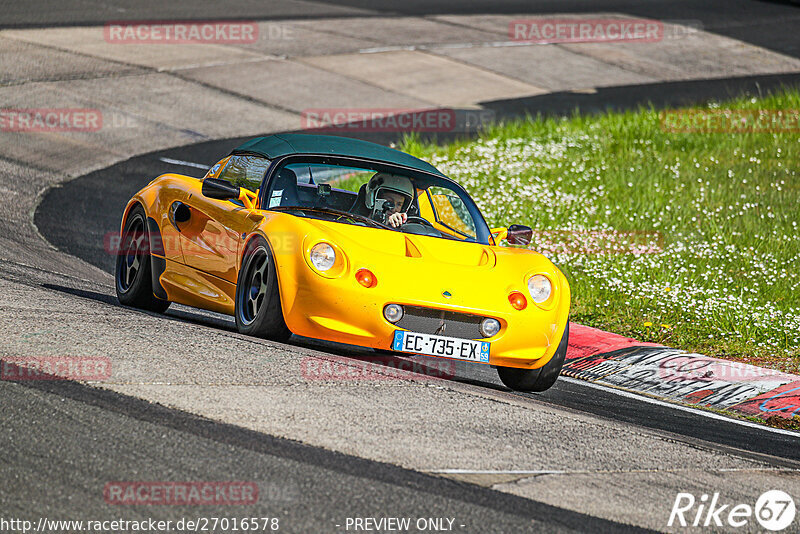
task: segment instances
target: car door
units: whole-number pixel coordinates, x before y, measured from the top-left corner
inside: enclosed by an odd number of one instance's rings
[[[237,275],[237,260],[240,246],[244,238],[254,227],[254,221],[247,218],[249,212],[240,201],[211,199],[198,193],[192,193],[184,202],[188,210],[188,220],[179,224],[182,250],[186,265],[197,270],[235,284]],[[247,189],[256,193],[270,161],[262,157],[249,155],[233,155],[219,173],[218,178]]]

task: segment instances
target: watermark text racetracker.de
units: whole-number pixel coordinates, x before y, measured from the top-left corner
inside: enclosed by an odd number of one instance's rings
[[[580,17],[564,18],[539,17],[527,19],[515,19],[509,22],[508,33],[509,39],[514,42],[533,44],[580,43],[593,42],[627,42],[652,43],[685,38],[701,31],[703,26],[700,20],[671,20],[665,21],[649,19],[615,18],[584,18]]]
[[[5,132],[97,132],[103,127],[103,116],[99,109],[75,108],[0,108],[0,131]]]
[[[399,358],[394,356],[380,356],[356,359],[343,357],[332,356],[324,358],[306,357],[300,361],[301,375],[305,381],[374,381],[419,379],[425,377],[443,379],[451,379],[456,376],[457,368],[454,360],[426,358],[424,360]]]
[[[658,254],[664,251],[664,237],[661,232],[636,230],[624,231],[607,229],[597,230],[586,229],[570,230],[537,230],[533,232],[530,248],[547,255],[564,254],[592,255],[603,254],[630,254],[634,255],[651,254]]]
[[[681,354],[663,359],[658,365],[658,375],[660,379],[668,382],[725,381],[745,381],[752,382],[777,380],[789,376],[777,370],[758,367],[740,362],[721,360],[700,355],[690,354]]]
[[[239,481],[209,481],[205,482],[159,481],[121,481],[106,483],[103,492],[105,502],[112,505],[246,505],[255,504],[259,497],[259,486],[255,482]]]
[[[664,39],[664,26],[662,22],[656,20],[642,19],[598,19],[594,18],[576,19],[536,18],[538,19],[519,19],[509,22],[509,38],[513,41],[542,44],[549,43],[637,41],[644,42],[657,42]]]
[[[135,115],[130,113],[117,110],[104,111],[96,108],[0,108],[0,132],[20,133],[27,132],[39,133],[46,132],[96,132],[102,130],[125,128],[137,128],[142,126],[143,120]]]
[[[0,360],[0,380],[15,381],[69,380],[90,381],[101,381],[109,379],[111,375],[111,361],[109,357],[39,356],[8,356]]]
[[[280,531],[281,519],[273,516],[265,517],[258,516],[230,517],[197,516],[168,520],[145,518],[135,520],[125,519],[93,519],[85,520],[40,518],[34,520],[0,517],[0,532],[18,532],[24,534],[30,533],[93,532],[103,534],[119,532],[146,532],[150,533],[187,532],[230,532],[234,531],[251,532]]]
[[[210,250],[214,250],[217,255],[221,254],[236,257],[240,236],[224,234],[204,236],[202,242],[187,238],[182,235],[169,234],[160,236],[156,234],[133,232],[126,235],[124,243],[122,237],[116,230],[104,233],[103,244],[105,252],[111,255],[148,254],[170,257],[182,254],[186,259],[203,257],[208,254]],[[296,252],[301,243],[296,235],[288,232],[275,232],[270,235],[270,246],[274,254],[290,254]]]
[[[456,109],[446,108],[424,109],[390,108],[310,108],[301,111],[301,129],[319,132],[392,132],[455,133],[478,132],[495,121],[495,111],[483,109]]]
[[[637,255],[662,253],[664,249],[664,237],[661,232],[633,230],[629,231],[605,230],[535,230],[529,247],[545,254],[581,254],[585,255],[608,254],[628,254]],[[125,235],[125,242],[117,230],[104,233],[103,248],[109,255],[151,254],[170,257],[182,255],[186,258],[201,257],[214,250],[217,255],[222,254],[237,255],[240,236],[223,234],[204,236],[202,244],[181,234],[168,234],[160,235],[133,232]],[[272,232],[270,236],[270,245],[274,254],[294,254],[299,250],[300,242],[296,234]]]
[[[161,45],[182,44],[251,44],[261,40],[294,40],[293,28],[287,24],[269,23],[259,23],[251,21],[230,21],[206,20],[204,21],[117,21],[107,23],[103,29],[105,41],[112,44],[157,44]]]
[[[800,110],[796,109],[710,109],[706,110],[668,110],[660,113],[660,124],[662,131],[669,133],[800,133]]]
[[[739,503],[727,501],[719,492],[705,493],[698,496],[691,493],[679,492],[676,497],[669,515],[667,526],[675,528],[710,527],[716,530],[721,527],[740,528],[757,523],[760,527],[773,532],[784,530],[795,522],[796,508],[793,498],[782,490],[769,490],[760,495],[753,503]]]
[[[192,21],[188,22],[142,21],[132,22],[110,22],[104,26],[104,35],[106,42],[114,44],[195,44],[199,43],[234,44],[254,43],[258,40],[259,28],[255,22],[247,21]]]

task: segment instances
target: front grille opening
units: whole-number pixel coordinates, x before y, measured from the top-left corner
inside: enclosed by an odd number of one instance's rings
[[[404,306],[404,314],[402,319],[395,324],[399,327],[415,332],[467,339],[480,339],[484,337],[480,330],[480,324],[484,317],[475,315],[457,312],[440,310],[416,306]]]

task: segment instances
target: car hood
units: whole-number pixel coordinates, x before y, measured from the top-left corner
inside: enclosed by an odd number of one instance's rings
[[[536,273],[548,274],[556,283],[559,276],[558,269],[543,255],[525,248],[493,246],[401,232],[311,219],[303,219],[314,230],[307,233],[306,240],[329,240],[340,247],[350,260],[358,264],[381,266],[388,263],[395,267],[400,267],[416,274],[446,278],[448,273],[488,283],[487,273],[499,276],[501,281],[516,281]]]

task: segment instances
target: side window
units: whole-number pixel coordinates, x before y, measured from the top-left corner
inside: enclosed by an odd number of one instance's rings
[[[250,155],[233,155],[230,159],[227,165],[222,172],[220,179],[225,180],[233,184],[247,189],[254,192],[259,189],[264,175],[270,163],[270,161],[262,157]]]
[[[459,197],[450,190],[438,187],[430,187],[429,192],[431,201],[436,212],[437,221],[461,234],[475,239],[476,233],[473,221],[467,208]]]
[[[224,158],[211,167],[207,172],[204,178],[217,178],[221,170],[227,163],[231,156]]]

